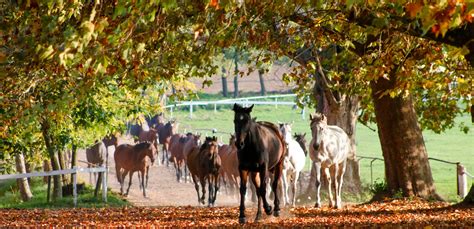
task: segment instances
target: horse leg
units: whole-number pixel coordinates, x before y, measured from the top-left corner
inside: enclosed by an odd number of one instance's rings
[[[129,179],[129,183],[125,196],[128,196],[130,188],[132,183],[132,179],[134,172],[135,171],[130,171]]]
[[[273,212],[274,216],[279,216],[280,209],[279,204],[280,206],[280,202],[278,193],[277,188],[278,190],[278,184],[280,179],[282,175],[282,162],[280,162],[280,165],[276,165],[280,167],[275,168],[274,176],[272,184],[272,191],[274,195],[274,210]],[[264,197],[264,205],[266,201],[266,197]],[[267,214],[271,214],[271,210],[270,212],[266,212]],[[272,207],[268,206],[270,210],[272,209],[270,208]],[[264,184],[265,186],[267,185],[265,184]]]
[[[290,169],[284,169],[282,173],[282,195],[284,199],[284,205],[290,204],[289,203],[289,198],[288,194],[289,188],[288,182],[289,184],[288,171]]]
[[[218,192],[220,187],[219,180],[219,174],[215,175],[214,183],[215,191],[213,202],[213,205],[215,205],[216,198],[217,196],[217,192]]]
[[[346,160],[339,165],[339,168],[336,179],[338,181],[338,185],[336,190],[336,208],[341,208],[342,206],[342,195],[341,197],[342,190],[343,176],[345,172],[346,162]]]
[[[202,194],[200,202],[204,205],[205,204],[205,200],[206,186],[206,181],[205,177],[201,177],[203,176],[199,177],[200,182],[201,184],[202,190]]]
[[[242,170],[239,169],[240,181],[240,198],[239,217],[239,223],[242,224],[246,223],[245,208],[245,200],[246,192],[247,186],[246,188],[248,177],[248,171]]]
[[[146,199],[147,195],[146,196],[145,180],[145,176],[147,175],[146,172],[146,168],[143,168],[143,169],[139,171],[139,175],[141,173],[142,178],[141,183],[142,188],[143,186],[143,195]]]
[[[178,164],[177,159],[176,157],[173,157],[173,161],[175,169],[176,178],[178,183],[180,183],[180,177],[179,168]]]
[[[125,178],[129,171],[128,170],[124,170],[124,171],[121,175],[121,180],[120,185],[121,183],[121,190],[120,188],[121,192],[121,195],[124,195],[123,188],[125,182]]]
[[[324,171],[326,178],[328,182],[328,186],[329,202],[329,206],[332,207],[335,205],[334,200],[332,189],[333,183],[332,178],[332,171],[331,173],[330,168],[325,168]],[[334,168],[335,167],[331,166],[331,171],[333,167]]]
[[[255,220],[255,222],[258,222],[262,217],[262,211],[261,213],[262,205],[262,194],[266,194],[263,192],[262,191],[262,187],[264,190],[264,186],[261,184],[263,183],[260,179],[260,173],[252,172],[251,173],[251,178],[252,182],[255,187],[257,191],[257,202],[258,200],[257,207],[257,212]]]
[[[149,169],[150,169],[148,165],[146,168],[146,179],[145,188],[147,188],[148,184],[149,173]]]
[[[300,173],[299,171],[295,171],[293,176],[294,178],[292,182],[293,182],[292,186],[293,186],[292,190],[293,194],[292,203],[291,202],[292,207],[295,207],[296,202],[297,190],[297,186]]]
[[[191,176],[191,177],[194,183],[195,189],[197,193],[198,199],[198,203],[200,203],[200,198],[199,187],[196,176],[192,175]]]
[[[213,205],[213,196],[214,192],[213,187],[213,182],[212,175],[208,175],[208,193],[209,191],[208,198],[208,207],[212,207]]]
[[[314,162],[313,164],[314,170],[316,174],[316,179],[315,183],[316,189],[316,199],[315,208],[317,208],[321,207],[320,189],[321,187],[321,162]]]

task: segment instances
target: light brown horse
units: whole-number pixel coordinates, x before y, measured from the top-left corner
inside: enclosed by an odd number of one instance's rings
[[[189,133],[186,135],[180,134],[176,134],[171,137],[169,149],[170,153],[170,157],[169,159],[174,165],[176,172],[176,177],[178,182],[181,182],[181,178],[183,175],[182,169],[184,166],[184,173],[186,173],[187,167],[185,163],[185,159],[183,151],[185,144],[192,139],[192,135],[193,134]]]
[[[214,206],[218,189],[219,189],[219,170],[221,166],[221,162],[220,158],[218,154],[218,143],[216,137],[206,137],[205,141],[199,149],[194,149],[188,156],[187,160],[187,164],[193,180],[198,197],[198,202],[204,204],[205,204],[205,193],[206,179],[209,185],[208,189],[209,193],[208,200],[208,207]],[[202,190],[202,196],[200,195],[198,181],[200,182]]]
[[[166,123],[167,124],[159,123],[157,124],[156,128],[158,132],[159,142],[159,144],[163,145],[162,164],[166,163],[167,166],[169,166],[169,162],[168,158],[169,148],[170,141],[172,136],[178,132],[178,123],[175,122],[177,121],[171,120]]]
[[[137,171],[139,172],[139,177],[142,177],[140,186],[142,187],[144,197],[146,197],[146,189],[148,181],[148,173],[150,164],[149,159],[153,165],[155,159],[156,149],[152,143],[148,142],[143,142],[135,145],[125,144],[119,145],[116,150],[114,154],[116,173],[117,178],[121,186],[120,192],[123,196],[123,189],[125,178],[129,173],[129,185],[125,194],[126,197],[129,192],[131,185],[132,181],[133,173]]]
[[[239,173],[238,167],[237,148],[235,145],[236,140],[235,135],[231,134],[231,136],[229,140],[229,144],[225,144],[221,146],[219,150],[219,154],[221,158],[222,163],[221,174],[225,179],[225,184],[228,185],[231,191],[232,192],[237,189],[238,185]]]
[[[88,168],[94,167],[98,167],[103,165],[105,161],[107,153],[107,150],[105,145],[103,141],[96,141],[94,145],[86,149],[86,157],[88,164]],[[90,177],[90,184],[94,184],[96,180],[96,173],[91,173],[89,173]],[[94,183],[92,180],[92,174],[93,174],[94,178]]]

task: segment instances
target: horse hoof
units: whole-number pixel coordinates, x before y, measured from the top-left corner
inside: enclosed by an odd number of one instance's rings
[[[262,217],[261,214],[257,214],[256,218],[255,218],[254,222],[259,222],[260,221]]]
[[[274,211],[273,214],[273,216],[278,217],[280,216],[280,211]]]
[[[269,207],[264,209],[266,214],[269,215],[273,214],[272,213],[272,207],[271,206],[267,206]]]
[[[314,207],[316,208],[320,208],[321,206],[321,204],[317,203],[316,203]]]
[[[245,224],[247,222],[246,217],[239,217],[239,224]]]

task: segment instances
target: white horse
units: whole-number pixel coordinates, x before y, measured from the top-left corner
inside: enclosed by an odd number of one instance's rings
[[[297,191],[297,183],[300,173],[303,169],[305,165],[306,157],[304,151],[298,142],[292,138],[291,129],[291,124],[285,123],[280,123],[280,129],[287,145],[287,154],[284,159],[283,169],[282,174],[282,181],[284,196],[284,204],[291,204],[294,208],[296,199]],[[292,188],[293,197],[290,202],[289,193],[289,183]]]
[[[347,157],[349,153],[350,145],[349,136],[339,127],[327,124],[326,116],[318,113],[314,115],[310,115],[311,123],[312,139],[309,146],[310,150],[310,156],[316,171],[316,202],[315,207],[321,207],[320,199],[321,175],[321,171],[324,171],[327,178],[329,191],[330,207],[341,208],[341,192]],[[335,199],[333,198],[332,185],[334,185]]]

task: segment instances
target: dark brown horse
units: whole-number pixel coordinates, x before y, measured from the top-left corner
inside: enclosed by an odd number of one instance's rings
[[[160,142],[158,143],[163,145],[162,163],[164,164],[166,162],[167,166],[169,166],[168,154],[169,150],[169,146],[171,138],[171,136],[177,133],[178,125],[174,120],[170,120],[172,121],[168,121],[166,124],[160,123],[158,124],[156,128],[158,132],[159,141]]]
[[[140,186],[142,187],[144,197],[146,197],[146,189],[148,181],[148,175],[150,163],[153,164],[155,159],[154,156],[156,153],[156,149],[152,143],[148,142],[143,142],[135,145],[125,144],[119,145],[116,150],[114,154],[116,173],[117,178],[121,186],[120,192],[123,196],[123,189],[125,178],[129,173],[129,185],[125,194],[126,197],[129,192],[131,185],[132,181],[133,173],[137,171],[139,172],[139,177],[142,177]]]
[[[209,185],[208,189],[209,193],[208,200],[208,206],[214,206],[217,194],[219,187],[219,170],[221,166],[221,162],[218,153],[218,143],[216,137],[206,137],[205,141],[200,148],[192,151],[188,156],[187,160],[187,164],[193,180],[198,197],[198,202],[204,204],[205,204],[205,192],[206,180],[207,180]],[[199,191],[198,179],[200,183],[202,188],[202,197]]]
[[[165,123],[165,119],[164,114],[163,112],[160,113],[155,115],[151,117],[152,116],[148,116],[145,118],[147,122],[149,127],[151,128],[155,128],[159,125],[157,124],[163,124]]]
[[[186,173],[187,167],[185,164],[185,157],[183,151],[184,147],[188,141],[190,141],[193,137],[191,133],[186,134],[188,135],[178,134],[176,134],[172,136],[170,140],[170,144],[169,148],[170,156],[169,160],[173,163],[176,171],[176,177],[178,182],[181,182],[181,178],[183,175],[182,169],[184,166],[184,173]]]
[[[256,188],[258,201],[258,209],[255,221],[259,221],[262,216],[261,209],[263,200],[263,207],[267,215],[274,214],[274,216],[279,216],[280,210],[280,202],[277,189],[282,173],[283,161],[286,151],[285,142],[278,128],[275,124],[267,122],[257,122],[250,116],[253,106],[246,108],[234,103],[234,124],[236,136],[236,145],[238,149],[239,168],[240,178],[240,208],[239,223],[246,223],[245,208],[245,202],[246,188],[248,177],[250,174],[252,182]],[[274,177],[272,184],[272,191],[274,195],[274,210],[268,203],[266,197],[266,185],[268,172],[272,173]]]

